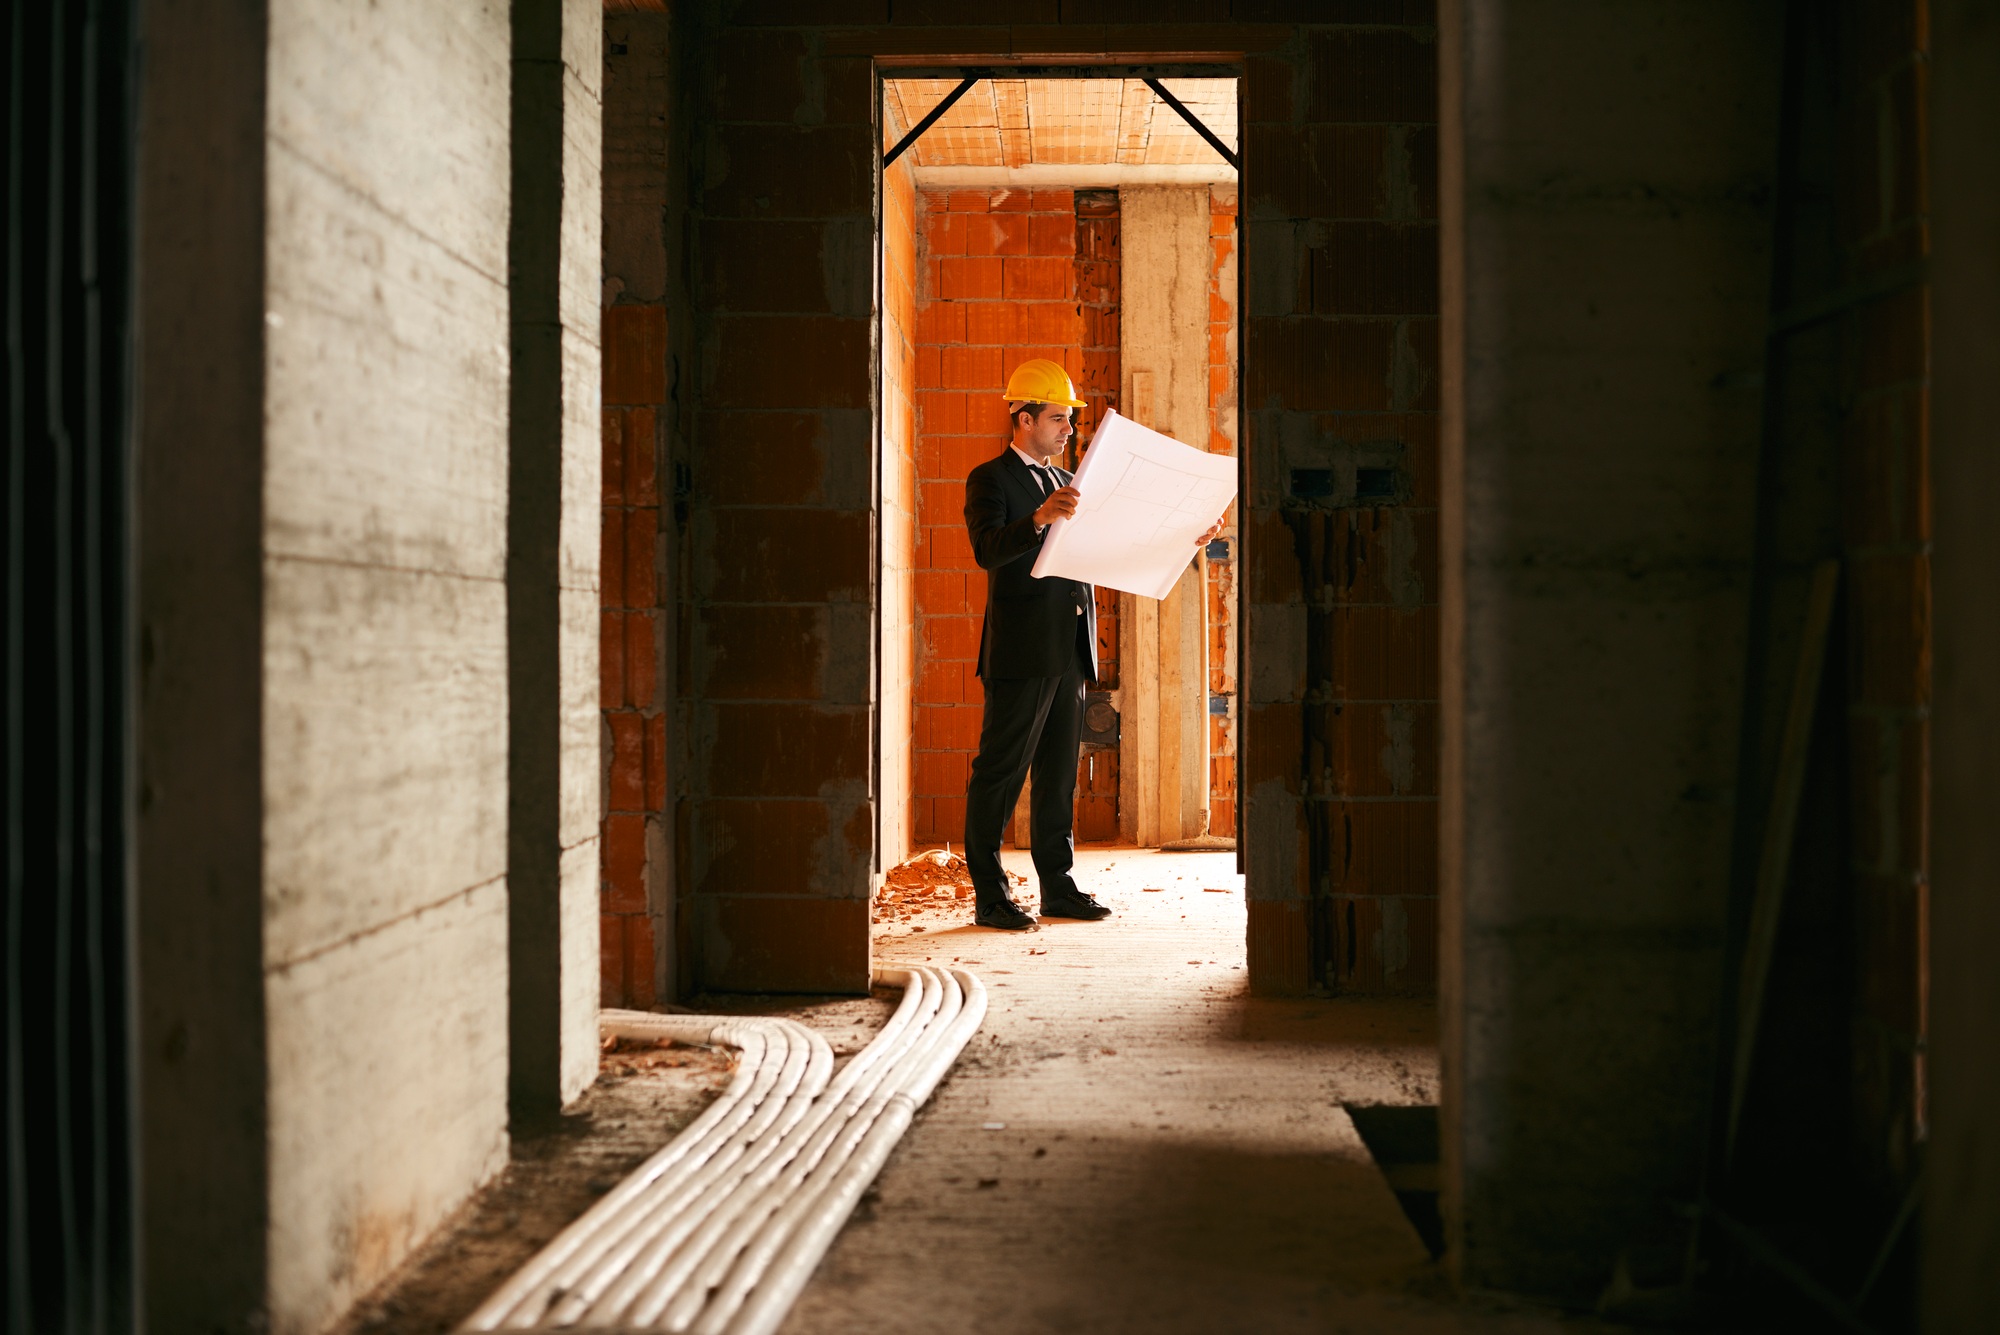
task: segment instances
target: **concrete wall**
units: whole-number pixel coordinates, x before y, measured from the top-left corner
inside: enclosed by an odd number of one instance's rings
[[[1758,404],[1755,393],[1768,289],[1768,189],[1775,151],[1779,8],[1454,3],[1443,10],[1446,367],[1443,826],[1447,1216],[1454,1264],[1466,1283],[1589,1298],[1622,1252],[1673,1235],[1665,1201],[1692,1199],[1705,1131],[1721,960]]]
[[[1993,614],[1992,590],[2000,573],[2000,533],[1992,521],[1991,499],[2000,488],[1991,436],[1993,367],[2000,361],[2000,272],[1992,239],[2000,229],[2000,184],[1991,168],[1991,147],[2000,116],[2000,37],[1986,5],[1945,0],[1932,8],[1934,64],[1930,116],[1934,364],[1932,408],[1935,494],[1936,667],[1930,1005],[1931,1137],[1925,1161],[1922,1329],[1935,1335],[2000,1326],[2000,1211],[2000,1154],[2000,1068],[1991,1057],[2000,1045],[2000,893],[2000,842],[1992,816],[1992,796],[2000,782],[2000,622]]]
[[[491,2],[387,16],[365,4],[278,3],[271,6],[265,389],[264,887],[271,1217],[270,1325],[275,1332],[315,1331],[368,1288],[505,1159],[507,1045],[507,693],[508,289],[510,34],[507,6]]]
[[[149,15],[143,347],[142,609],[149,667],[139,749],[151,785],[138,860],[146,1078],[148,1319],[155,1328],[316,1332],[382,1278],[506,1159],[509,1075],[523,1054],[510,1040],[510,855],[510,594],[519,534],[508,527],[522,405],[511,399],[521,317],[538,314],[510,285],[515,215],[517,45],[508,5],[472,4],[382,14],[364,3],[287,4]],[[538,162],[551,170],[543,280],[551,359],[543,369],[548,530],[536,581],[547,597],[548,933],[543,939],[547,1101],[578,1091],[594,1072],[595,665],[591,660],[595,554],[596,8],[572,0],[538,9],[541,60],[566,133]]]
[[[270,1239],[263,917],[263,582],[265,95],[266,22],[262,7],[225,0],[188,4],[151,0],[138,8],[146,55],[138,96],[136,286],[135,510],[137,807],[134,850],[141,1290],[146,1327],[159,1331],[260,1328]]]
[[[510,1096],[515,1123],[552,1117],[596,1077],[599,938],[597,910],[603,792],[598,630],[601,503],[599,275],[601,271],[602,12],[591,0],[527,0],[513,5],[511,212],[508,261],[511,334],[508,515]]]

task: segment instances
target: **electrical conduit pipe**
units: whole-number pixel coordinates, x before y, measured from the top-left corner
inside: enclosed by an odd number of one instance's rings
[[[599,1026],[610,1037],[658,1038],[737,1047],[741,1055],[731,1084],[699,1118],[549,1244],[466,1320],[461,1330],[619,1328],[731,1333],[773,1331],[912,1119],[984,1019],[985,987],[969,972],[921,967],[879,972],[876,981],[905,988],[900,1006],[868,1046],[832,1076],[832,1054],[822,1038],[792,1021],[603,1011]]]

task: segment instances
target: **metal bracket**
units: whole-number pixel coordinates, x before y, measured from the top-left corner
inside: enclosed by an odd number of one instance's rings
[[[1234,169],[1241,171],[1239,155],[1231,150],[1199,119],[1157,78],[1148,76],[1144,80],[1148,87],[1171,107]]]
[[[885,169],[892,164],[919,138],[980,80],[977,75],[966,78],[893,146],[884,157],[882,165]]]

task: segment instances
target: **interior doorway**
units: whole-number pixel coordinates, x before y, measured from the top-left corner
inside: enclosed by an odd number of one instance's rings
[[[961,514],[966,473],[1005,447],[1008,420],[1000,392],[1013,365],[1041,356],[1065,365],[1084,404],[1065,467],[1075,468],[1108,410],[1215,453],[1238,454],[1237,80],[1230,69],[1189,71],[1014,71],[976,78],[957,71],[892,72],[881,81],[884,166],[879,195],[878,303],[879,325],[878,845],[886,868],[916,851],[961,843],[967,776],[978,742],[982,695],[975,671],[987,579],[972,557]],[[1089,697],[1077,788],[1076,836],[1080,844],[1233,846],[1237,827],[1237,532],[1234,516],[1164,601],[1098,590],[1098,684]],[[1025,792],[1012,833],[1026,846]]]

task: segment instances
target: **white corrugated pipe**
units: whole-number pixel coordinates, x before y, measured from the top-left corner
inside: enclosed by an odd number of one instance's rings
[[[816,1034],[793,1021],[605,1011],[599,1019],[605,1035],[730,1045],[741,1050],[736,1074],[725,1092],[686,1129],[549,1244],[465,1321],[462,1330],[604,1328],[693,1331],[703,1335],[764,1335],[776,1328],[904,1130],[984,1019],[986,990],[970,972],[919,967],[878,973],[876,981],[905,987],[901,1005],[867,1047],[833,1075],[831,1050]]]

